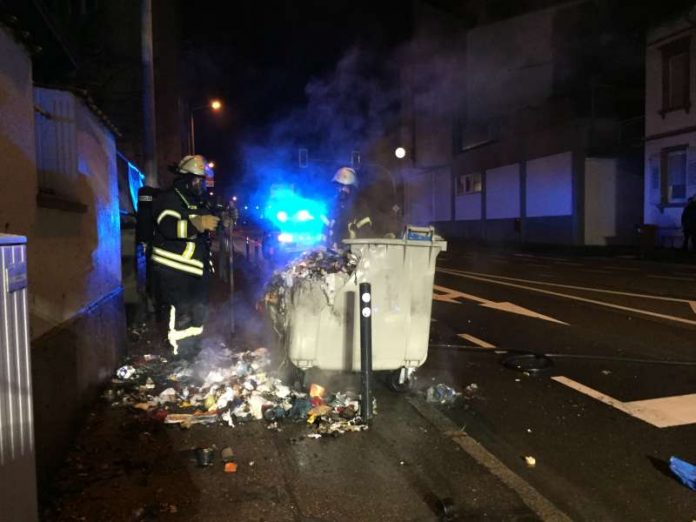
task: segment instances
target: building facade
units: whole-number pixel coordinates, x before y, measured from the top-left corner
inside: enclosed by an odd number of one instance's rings
[[[0,26],[0,165],[0,216],[2,232],[27,237],[27,251],[31,353],[37,467],[40,486],[61,461],[83,416],[84,408],[95,396],[105,379],[109,378],[124,349],[125,321],[121,284],[121,252],[115,138],[109,124],[88,99],[71,91],[34,86],[35,74],[41,66],[30,44],[22,40],[38,28],[45,39],[50,26],[25,28],[17,15],[17,28]],[[42,19],[37,15],[31,18],[34,24]]]
[[[413,153],[405,187],[407,219],[416,223],[433,223],[446,237],[497,243],[547,243],[567,245],[600,245],[633,243],[636,225],[642,221],[642,153],[625,139],[624,121],[641,109],[626,102],[634,94],[615,81],[622,75],[605,56],[610,52],[591,31],[603,21],[593,2],[569,2],[488,23],[476,23],[469,27],[450,28],[455,21],[425,4],[417,17],[417,42],[425,41],[422,57],[415,52],[409,63],[404,118],[407,122],[405,142],[410,142]],[[424,76],[440,86],[435,89],[419,83]]]
[[[696,195],[696,113],[692,102],[696,101],[696,21],[684,14],[648,31],[646,46],[645,148],[644,222],[658,226],[658,241],[665,246],[675,246],[681,242],[681,215],[688,199]]]

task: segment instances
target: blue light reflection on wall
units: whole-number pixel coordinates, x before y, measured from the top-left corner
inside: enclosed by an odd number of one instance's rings
[[[137,212],[138,198],[138,192],[140,188],[144,186],[144,181],[145,177],[132,163],[128,162],[128,180],[130,196],[133,203],[133,207]]]

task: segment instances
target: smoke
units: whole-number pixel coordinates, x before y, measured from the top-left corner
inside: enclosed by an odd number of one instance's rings
[[[304,194],[324,198],[330,197],[329,180],[338,167],[351,164],[351,153],[355,151],[366,152],[382,137],[398,115],[398,94],[394,80],[398,68],[382,53],[378,53],[357,45],[345,53],[330,73],[310,79],[304,89],[305,104],[290,109],[284,115],[263,128],[255,130],[247,139],[243,147],[245,178],[243,183],[251,198],[260,198],[270,185],[281,183],[292,184]],[[299,168],[298,157],[300,148],[308,150],[308,164],[303,168]]]

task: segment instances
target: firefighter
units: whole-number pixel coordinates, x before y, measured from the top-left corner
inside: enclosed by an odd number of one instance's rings
[[[159,194],[152,209],[156,225],[151,258],[153,268],[157,275],[163,300],[169,307],[169,322],[168,341],[175,356],[192,357],[198,352],[208,306],[208,288],[213,267],[210,250],[210,233],[216,229],[219,219],[205,209],[207,160],[199,155],[183,157],[175,171],[176,176],[171,188]]]
[[[367,203],[358,192],[358,180],[356,171],[348,167],[342,167],[336,171],[332,179],[336,189],[336,201],[333,211],[333,219],[322,218],[327,228],[327,241],[329,248],[338,249],[343,239],[349,239],[371,237],[373,225]]]

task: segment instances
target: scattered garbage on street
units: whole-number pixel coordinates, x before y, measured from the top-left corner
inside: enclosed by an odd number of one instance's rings
[[[437,403],[443,405],[450,405],[455,403],[455,402],[462,394],[458,392],[450,386],[441,383],[430,387],[426,391],[426,401],[430,403]]]
[[[243,422],[265,420],[269,430],[281,431],[282,421],[307,422],[313,438],[366,430],[368,426],[361,420],[360,399],[356,393],[330,392],[318,384],[312,384],[307,391],[294,389],[285,384],[270,371],[271,360],[266,348],[236,352],[222,347],[204,351],[196,362],[172,361],[157,355],[146,355],[135,358],[119,369],[104,397],[115,407],[126,407],[168,425],[177,425],[184,430],[196,425],[225,425],[231,427]],[[196,456],[200,466],[209,466],[214,458],[214,451],[200,448]],[[222,462],[231,463],[232,448],[226,448],[221,455]],[[227,466],[226,471],[230,471],[235,466]]]
[[[536,458],[532,456],[525,456],[524,458],[526,465],[530,468],[534,468],[536,465]]]
[[[686,487],[696,491],[696,466],[679,458],[672,456],[670,459],[670,468],[672,471]]]

